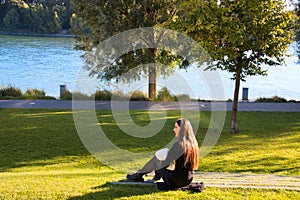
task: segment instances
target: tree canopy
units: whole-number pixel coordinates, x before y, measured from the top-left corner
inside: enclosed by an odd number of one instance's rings
[[[178,15],[179,17],[176,23],[171,23],[170,26],[185,33],[200,43],[213,59],[209,64],[208,69],[216,70],[217,69],[225,70],[232,73],[235,84],[234,102],[233,106],[232,125],[232,132],[237,133],[237,118],[238,100],[240,81],[245,80],[247,76],[262,75],[267,75],[267,71],[263,67],[264,64],[274,66],[283,64],[288,46],[293,40],[293,31],[295,27],[295,15],[293,11],[287,9],[284,0],[269,0],[265,1],[257,0],[241,0],[237,1],[221,0],[217,0],[203,1],[197,0],[183,4]]]
[[[296,14],[298,17],[297,25],[296,30],[296,37],[295,39],[297,46],[298,59],[300,59],[300,30],[299,26],[300,22],[299,16],[300,18],[300,1],[298,0],[294,0],[296,1],[292,1],[294,2],[294,6],[295,8]]]
[[[166,76],[175,70],[176,63],[182,66],[186,66],[186,62],[183,62],[184,59],[165,50],[154,48],[133,49],[132,51],[127,52],[114,60],[109,61],[110,64],[103,64],[93,52],[101,42],[117,34],[131,29],[135,29],[143,27],[160,27],[170,20],[176,15],[178,0],[160,0],[152,1],[148,0],[138,1],[126,0],[104,1],[79,0],[75,2],[77,16],[85,28],[81,28],[76,32],[78,44],[77,48],[85,51],[86,66],[92,75],[96,75],[102,81],[120,80],[124,74],[134,69],[134,73],[131,73],[131,77],[127,77],[127,81],[139,79],[141,75],[145,75],[149,77],[149,96],[151,100],[156,97],[156,76],[161,75]],[[144,42],[149,43],[158,43],[161,36],[153,32],[152,37],[144,38]],[[164,65],[148,65],[146,68],[144,64],[150,63],[161,63]]]

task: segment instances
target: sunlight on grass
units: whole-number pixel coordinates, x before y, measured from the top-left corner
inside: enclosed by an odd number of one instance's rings
[[[0,120],[1,126],[0,135],[0,199],[8,200],[13,199],[120,199],[251,199],[298,199],[300,191],[230,188],[214,188],[206,187],[203,193],[193,193],[176,191],[168,192],[159,192],[155,187],[111,185],[110,182],[124,179],[127,166],[134,167],[142,163],[146,162],[147,158],[134,162],[124,163],[124,173],[114,170],[95,159],[84,147],[76,131],[71,110],[50,109],[0,109]],[[223,131],[216,145],[208,155],[199,161],[199,171],[212,172],[265,173],[300,176],[300,151],[300,113],[252,112],[240,112],[239,117],[239,125],[240,133],[236,135],[230,134],[230,117],[228,113]],[[179,111],[167,111],[166,123],[158,134],[150,138],[133,138],[124,133],[115,122],[111,112],[107,110],[97,110],[98,123],[105,131],[110,140],[119,147],[135,152],[146,151],[151,151],[160,147],[173,138],[172,129],[174,125],[174,120],[181,116]],[[209,125],[211,113],[207,112],[196,113],[191,112],[191,122],[200,115],[200,121],[197,136],[200,145],[203,140]],[[131,111],[131,116],[138,125],[147,125],[150,119],[147,111]]]
[[[68,115],[74,113],[71,111],[63,111],[59,112],[54,112],[42,113],[36,114],[38,113],[21,114],[17,114],[14,116],[19,117],[25,117],[23,116],[32,118],[35,117],[43,117],[47,116],[60,115]]]
[[[14,197],[11,199],[64,199],[73,196],[79,196],[87,194],[85,193],[93,192],[92,187],[105,184],[107,181],[111,181],[113,178],[117,179],[117,173],[111,170],[103,169],[99,168],[99,171],[92,169],[75,169],[66,171],[62,169],[63,170],[43,171],[30,172],[7,173],[3,173],[0,175],[1,179],[6,181],[0,183],[0,190],[1,196],[6,196],[9,198],[10,194]]]

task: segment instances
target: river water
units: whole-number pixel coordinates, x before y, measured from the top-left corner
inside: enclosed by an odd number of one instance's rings
[[[18,87],[24,91],[29,88],[34,88],[43,89],[47,95],[57,97],[59,96],[60,85],[66,85],[70,91],[76,90],[75,85],[78,73],[85,73],[88,82],[88,77],[87,73],[82,71],[83,61],[81,57],[82,53],[73,49],[75,40],[71,38],[30,37],[16,36],[6,36],[0,35],[0,86],[10,85]],[[300,100],[300,89],[299,85],[300,67],[296,56],[286,58],[286,66],[268,67],[263,67],[268,70],[268,76],[262,76],[248,77],[245,82],[241,82],[240,98],[242,98],[242,88],[248,88],[248,96],[251,101],[260,97],[271,97],[276,95],[291,100]],[[188,91],[183,87],[182,91],[194,98],[207,99],[213,99],[209,90],[214,90],[214,86],[207,86],[206,82],[201,80],[201,76],[196,76],[192,69],[187,71],[176,71],[181,74],[181,79],[185,79],[185,83],[188,84],[192,91]],[[221,100],[233,99],[234,81],[230,79],[231,75],[226,72],[218,72],[224,91],[224,95]],[[118,89],[124,92],[128,92],[133,89],[138,89],[147,92],[147,82],[144,80],[137,84],[124,85],[117,85]],[[158,79],[158,89],[163,86],[168,86],[169,82],[163,79]],[[175,79],[172,85],[179,89],[182,85]],[[88,89],[80,92],[85,92],[89,93]],[[291,47],[290,52],[295,51]],[[95,91],[93,87],[90,92]]]

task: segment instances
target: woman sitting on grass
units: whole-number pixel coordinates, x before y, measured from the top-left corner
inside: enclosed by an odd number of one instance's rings
[[[169,190],[178,188],[183,187],[188,185],[192,182],[193,176],[193,170],[196,170],[198,167],[198,162],[199,154],[198,143],[195,137],[190,121],[184,118],[176,120],[175,125],[173,131],[178,139],[178,141],[174,143],[170,150],[166,149],[163,149],[156,152],[155,155],[144,167],[133,174],[128,174],[126,178],[130,181],[144,181],[143,176],[155,170],[155,174],[152,180],[156,181],[162,178],[164,182],[164,184],[160,186],[162,190]]]

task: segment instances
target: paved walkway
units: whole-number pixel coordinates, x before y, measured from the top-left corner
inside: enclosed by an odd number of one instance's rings
[[[192,110],[215,111],[224,111],[232,109],[232,102],[161,102],[139,101],[130,101],[132,102],[124,101],[76,101],[75,103],[69,100],[0,100],[0,108],[46,108],[51,109],[55,108],[64,109],[72,109],[72,104],[76,105],[76,108],[83,108],[108,109],[116,109],[125,110],[129,109],[144,110],[150,109],[159,110]],[[290,112],[300,112],[300,103],[254,103],[240,102],[238,110],[241,111],[267,111]]]
[[[195,172],[193,182],[204,182],[204,187],[212,187],[235,188],[244,188],[267,189],[276,189],[293,190],[300,191],[300,176],[273,175],[275,174],[242,174],[236,173],[214,172]],[[111,182],[111,184],[126,185],[153,185],[153,182],[151,182],[151,177],[153,177],[154,173],[149,175],[149,179],[146,178],[146,182],[131,182],[125,181]]]
[[[227,173],[201,172],[196,172],[194,180],[196,182],[204,182],[205,186],[210,187],[216,187],[239,188],[247,188],[270,189],[278,189],[295,190],[300,191],[300,176],[287,176],[283,175],[263,174],[249,174]]]

